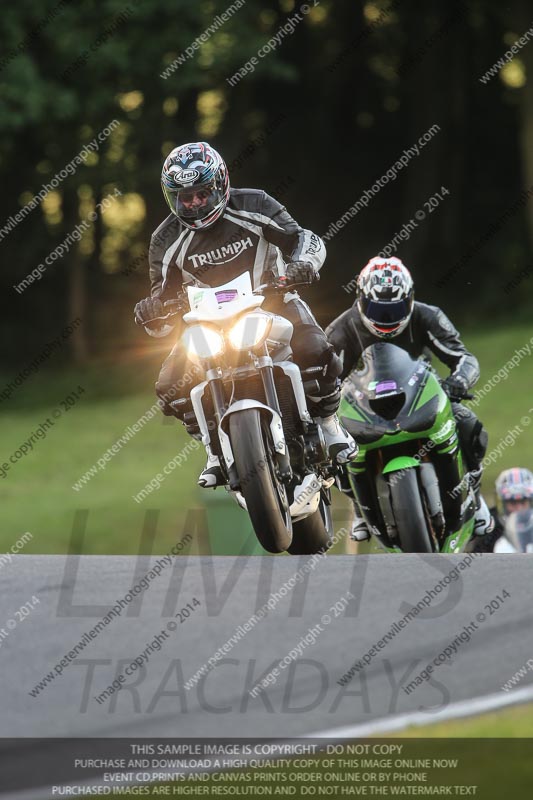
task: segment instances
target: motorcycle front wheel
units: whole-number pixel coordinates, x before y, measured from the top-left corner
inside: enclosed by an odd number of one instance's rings
[[[425,515],[416,473],[414,468],[404,470],[397,474],[396,480],[392,480],[389,485],[391,503],[402,551],[406,553],[417,553],[434,552],[432,541]]]
[[[256,536],[264,549],[272,553],[278,553],[288,550],[292,540],[292,526],[286,489],[284,485],[278,478],[274,450],[269,427],[257,408],[250,408],[231,414],[229,421],[229,434],[237,471],[240,481],[241,489]]]

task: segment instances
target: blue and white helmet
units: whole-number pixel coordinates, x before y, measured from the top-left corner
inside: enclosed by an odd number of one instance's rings
[[[223,215],[229,198],[230,187],[228,171],[225,162],[217,151],[206,142],[194,142],[174,148],[165,160],[162,171],[161,182],[163,193],[172,213],[176,215],[182,224],[192,230],[207,228]]]

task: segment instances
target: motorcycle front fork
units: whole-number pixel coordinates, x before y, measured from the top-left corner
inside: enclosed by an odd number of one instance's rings
[[[461,510],[463,499],[463,491],[456,489],[461,483],[457,453],[449,453],[443,454],[433,453],[432,460],[438,481],[436,488],[440,493],[443,514],[445,522],[445,530],[439,530],[438,540],[442,544],[448,532],[457,530],[461,523]],[[386,534],[386,523],[380,509],[373,481],[368,470],[357,472],[349,471],[350,478],[361,512],[374,535],[388,547],[394,546],[395,542]]]
[[[282,418],[281,411],[278,400],[274,377],[274,371],[271,359],[268,354],[262,358],[258,359],[257,366],[262,378],[265,395],[266,404],[276,412],[281,420]],[[281,479],[284,483],[288,483],[292,478],[292,472],[288,445],[285,441],[285,453],[276,452],[275,457]]]
[[[211,396],[213,406],[213,410],[217,427],[220,425],[221,420],[227,409],[224,393],[223,378],[223,373],[221,368],[208,362],[205,365],[206,378]],[[220,458],[221,465],[225,466],[230,486],[233,489],[239,486],[239,478],[234,461],[228,468],[224,463],[224,459]]]
[[[386,524],[380,509],[372,479],[367,468],[359,472],[353,472],[348,466],[348,471],[351,485],[361,513],[368,526],[369,530],[384,547],[394,547],[395,543],[386,532]]]
[[[225,400],[223,380],[223,373],[220,368],[207,362],[205,366],[206,377],[211,394],[215,419],[218,427],[228,407]],[[262,378],[266,404],[276,412],[281,420],[281,413],[276,390],[272,362],[266,351],[263,357],[255,358],[255,366]],[[288,483],[292,478],[292,472],[289,452],[287,444],[284,453],[275,452],[275,459],[279,472],[279,477],[284,483]],[[238,486],[239,480],[234,462],[228,470],[228,478],[231,487]]]

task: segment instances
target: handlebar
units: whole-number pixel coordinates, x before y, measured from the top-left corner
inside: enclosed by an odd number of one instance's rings
[[[145,326],[157,322],[163,322],[171,319],[184,311],[188,306],[188,300],[184,291],[180,297],[164,301],[163,306],[170,310],[167,314],[141,322],[136,320],[137,324]],[[257,289],[253,291],[253,294],[262,294],[266,291],[277,292],[287,291],[299,285],[310,285],[313,281],[300,281],[292,283],[288,283],[286,276],[279,276],[270,281],[261,285]]]
[[[288,283],[286,276],[279,276],[271,281],[261,285],[252,293],[257,294],[262,294],[264,290],[277,291],[287,291],[290,289],[299,285],[311,285],[314,281],[299,281],[291,283]]]
[[[137,319],[135,320],[136,324],[143,326],[147,326],[152,323],[161,322],[172,319],[179,314],[185,309],[187,302],[185,295],[184,294],[180,297],[175,299],[164,301],[163,306],[170,309],[168,314],[153,318],[149,320],[141,321]]]
[[[449,397],[450,401],[455,402],[459,402],[463,400],[473,400],[475,396],[474,395],[470,393],[465,391],[465,392],[460,395],[462,396],[458,396],[453,398]],[[439,383],[441,387],[442,388],[444,381],[445,380],[440,380]]]
[[[175,299],[164,301],[163,306],[170,308],[174,307],[178,310],[183,307],[187,301],[184,295],[183,296]]]

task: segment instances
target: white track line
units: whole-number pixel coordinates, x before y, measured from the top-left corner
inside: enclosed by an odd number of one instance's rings
[[[503,690],[495,694],[486,695],[478,698],[455,702],[431,714],[422,712],[409,712],[375,720],[367,723],[363,723],[307,734],[305,738],[356,738],[402,730],[410,726],[426,726],[449,720],[481,714],[509,706],[533,701],[533,685],[505,693]]]

